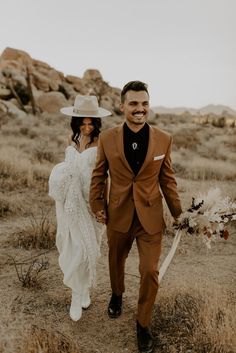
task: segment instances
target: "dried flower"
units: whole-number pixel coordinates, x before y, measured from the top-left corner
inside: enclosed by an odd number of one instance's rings
[[[232,220],[236,220],[236,202],[231,201],[229,197],[223,198],[221,196],[221,192],[219,188],[215,188],[209,190],[206,195],[201,194],[196,198],[193,197],[192,200],[191,207],[181,214],[179,218],[178,227],[180,230],[184,230],[187,234],[194,235],[201,235],[206,245],[206,246],[210,248],[210,243],[212,239],[216,239],[220,237],[226,240],[229,236],[229,233],[226,227]]]

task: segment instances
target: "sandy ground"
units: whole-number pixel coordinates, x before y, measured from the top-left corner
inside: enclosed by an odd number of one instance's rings
[[[126,291],[124,295],[124,307],[122,316],[117,319],[110,319],[107,315],[107,309],[110,293],[107,258],[107,246],[105,237],[102,243],[102,255],[98,264],[98,283],[96,288],[91,291],[92,304],[89,309],[84,312],[80,321],[74,322],[69,318],[70,290],[62,284],[62,274],[58,265],[58,254],[55,248],[49,251],[45,255],[49,262],[49,267],[44,274],[41,289],[32,289],[22,288],[11,260],[9,256],[13,256],[17,262],[21,262],[46,251],[42,250],[26,250],[12,246],[12,235],[23,221],[22,217],[9,217],[2,220],[0,227],[0,242],[1,252],[0,256],[1,304],[0,308],[1,326],[0,332],[2,343],[5,348],[4,352],[14,352],[14,346],[21,346],[28,330],[33,326],[59,332],[77,344],[81,353],[106,353],[137,352],[135,326],[135,319],[139,284],[138,259],[136,245],[134,244],[128,259],[126,269]],[[178,250],[161,284],[157,298],[163,294],[165,290],[184,287],[191,288],[196,287],[222,291],[235,292],[236,287],[235,282],[236,234],[232,227],[230,239],[220,241],[209,250],[203,245],[201,240],[193,237],[182,237]],[[174,235],[168,234],[164,237],[161,263],[170,248]]]

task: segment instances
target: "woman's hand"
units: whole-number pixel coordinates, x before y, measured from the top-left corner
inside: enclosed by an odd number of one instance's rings
[[[107,218],[107,216],[105,210],[99,210],[101,211],[97,211],[95,215],[97,222],[104,224],[106,224]]]

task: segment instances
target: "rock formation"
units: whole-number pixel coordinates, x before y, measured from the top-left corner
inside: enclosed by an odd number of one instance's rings
[[[34,112],[39,113],[45,112],[50,113],[59,113],[59,109],[63,106],[72,105],[77,94],[95,94],[98,98],[101,106],[119,115],[120,89],[111,87],[108,83],[104,81],[100,72],[94,69],[90,69],[85,72],[82,78],[70,75],[67,76],[51,67],[46,63],[34,59],[27,53],[21,50],[10,48],[6,48],[0,56],[0,111],[4,111],[7,107],[12,114],[23,116],[28,113]]]

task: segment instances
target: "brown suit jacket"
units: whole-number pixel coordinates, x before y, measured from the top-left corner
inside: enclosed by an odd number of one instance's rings
[[[148,151],[144,162],[138,174],[135,176],[125,157],[123,139],[123,123],[122,125],[103,131],[100,135],[98,145],[98,150],[96,166],[93,172],[92,176],[90,192],[90,204],[91,208],[94,213],[105,208],[108,215],[108,225],[113,229],[120,232],[127,232],[131,225],[135,208],[139,219],[143,227],[147,233],[152,234],[162,231],[165,225],[163,217],[162,195],[163,193],[169,209],[173,217],[177,217],[182,212],[173,171],[171,165],[171,160],[170,155],[172,138],[166,133],[159,129],[150,126]],[[110,188],[108,206],[106,203],[104,191],[109,170],[110,178]]]

